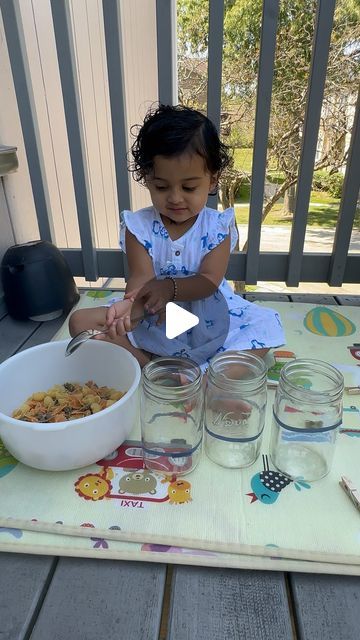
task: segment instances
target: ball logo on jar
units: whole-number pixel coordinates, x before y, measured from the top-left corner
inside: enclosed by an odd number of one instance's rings
[[[218,426],[221,424],[226,427],[244,425],[248,424],[248,419],[250,415],[250,411],[248,414],[242,414],[242,417],[231,417],[235,415],[233,412],[228,412],[223,414],[219,413],[213,418],[212,423],[214,426]]]

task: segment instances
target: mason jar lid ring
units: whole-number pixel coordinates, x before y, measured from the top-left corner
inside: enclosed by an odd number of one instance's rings
[[[212,383],[224,390],[230,390],[233,392],[256,392],[265,385],[267,377],[267,368],[263,359],[258,356],[244,351],[230,350],[215,355],[209,362],[208,375]],[[224,371],[232,365],[246,367],[252,377],[236,378],[228,377]]]
[[[183,399],[198,392],[201,387],[202,381],[202,375],[200,367],[196,362],[189,358],[179,357],[174,356],[172,357],[158,357],[152,360],[143,367],[142,374],[142,381],[143,387],[146,392],[154,397],[160,397],[167,400],[176,397],[176,399]]]
[[[298,400],[297,394],[301,393],[305,403],[327,404],[329,400],[333,401],[341,397],[344,389],[344,379],[342,373],[332,365],[324,361],[304,358],[305,359],[295,359],[285,364],[281,369],[278,389],[282,388],[286,394]],[[290,377],[294,372],[300,378],[308,375],[309,377],[315,373],[320,374],[332,381],[332,386],[324,389],[315,389],[307,388],[294,382]]]

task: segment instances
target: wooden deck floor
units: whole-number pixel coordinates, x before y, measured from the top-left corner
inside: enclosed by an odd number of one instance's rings
[[[360,640],[360,578],[339,576],[206,568],[147,563],[0,553],[0,640],[151,640],[269,640],[275,638],[279,640]],[[45,323],[17,322],[4,313],[0,318],[0,361],[23,349],[50,339],[65,319]],[[293,294],[290,299],[327,304],[360,304],[360,299],[355,297],[309,296]],[[287,295],[253,294],[249,299],[290,300]]]

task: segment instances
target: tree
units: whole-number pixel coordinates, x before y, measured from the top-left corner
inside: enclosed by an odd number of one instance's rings
[[[283,180],[276,190],[264,201],[263,220],[278,200],[285,196],[285,205],[291,213],[293,208],[304,119],[316,8],[316,0],[282,0],[279,14],[268,155],[268,163],[281,172]],[[360,5],[358,0],[338,0],[332,37],[321,123],[321,138],[314,170],[326,169],[332,174],[346,163],[347,154],[345,139],[351,128],[351,117],[359,82],[360,40]],[[224,141],[235,147],[231,134],[235,126],[241,126],[251,113],[254,118],[260,39],[262,4],[261,0],[225,0],[224,41],[223,61],[222,130]],[[202,84],[201,96],[204,96],[204,84],[206,77],[203,69],[207,54],[208,40],[208,0],[178,0],[178,23],[180,98],[184,103],[201,109],[205,109],[204,99],[198,102],[199,88]],[[249,176],[232,166],[223,176],[221,191],[223,205],[233,204],[237,188]],[[189,60],[194,70],[201,60],[202,72],[191,74],[189,87],[184,91],[185,59],[189,73]]]

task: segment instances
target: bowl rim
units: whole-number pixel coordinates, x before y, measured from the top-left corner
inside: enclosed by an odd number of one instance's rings
[[[125,392],[124,396],[115,402],[110,406],[97,413],[67,421],[43,423],[39,422],[30,422],[11,417],[0,410],[0,419],[4,419],[12,425],[35,431],[47,431],[47,432],[64,430],[70,426],[92,422],[99,414],[105,416],[132,396],[139,386],[141,378],[141,368],[136,358],[127,350],[119,345],[113,345],[109,342],[92,340],[92,344],[109,344],[110,347],[115,347],[120,349],[128,354],[133,362],[135,369],[135,378],[129,389]],[[41,350],[45,348],[50,344],[59,345],[63,345],[65,350],[69,340],[54,340],[39,344],[19,352],[9,357],[0,364],[0,369],[4,368],[11,361],[21,358],[25,351],[30,351]],[[2,429],[0,424],[0,437]]]

